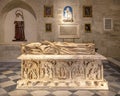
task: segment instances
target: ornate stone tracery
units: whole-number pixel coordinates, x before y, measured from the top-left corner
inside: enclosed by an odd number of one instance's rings
[[[29,44],[25,46],[23,46],[22,51],[23,51],[23,55],[18,58],[21,59],[22,59],[22,73],[21,80],[18,81],[17,89],[18,88],[50,88],[48,87],[55,88],[62,88],[81,89],[108,89],[107,83],[103,78],[103,67],[101,59],[105,59],[105,58],[98,54],[86,55],[62,55],[60,54],[58,50],[53,52],[58,52],[59,55],[53,54],[55,55],[46,55],[46,53],[44,52],[50,52],[48,51],[43,50],[44,49],[46,49],[46,46],[48,46],[47,49],[51,48],[48,43],[43,43],[47,45],[45,46],[44,47],[44,48],[41,48],[42,43],[33,44]],[[41,50],[42,54],[45,53],[44,55],[41,55],[33,52],[38,52],[38,50],[36,51],[31,50],[39,47],[42,49],[42,52]],[[55,48],[56,50],[56,45],[59,43],[53,43],[53,44],[50,42],[53,49]],[[72,49],[72,45],[68,46]],[[66,48],[65,46],[65,50],[67,50],[70,48]],[[28,49],[28,45],[30,46],[29,50],[26,49]],[[78,44],[74,44],[75,46]],[[88,48],[92,48],[91,46]],[[85,43],[84,48],[86,45]],[[65,44],[61,45],[62,46]],[[76,48],[77,49],[78,45]],[[60,50],[63,48],[59,49]]]

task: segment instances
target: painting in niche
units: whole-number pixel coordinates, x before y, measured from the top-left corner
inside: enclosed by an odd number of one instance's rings
[[[44,6],[44,17],[53,17],[53,6]]]
[[[24,19],[23,12],[21,10],[17,10],[15,13],[16,17],[14,22],[15,26],[15,34],[13,42],[14,41],[27,41],[25,39],[24,26]]]
[[[90,31],[91,33],[91,24],[85,24],[85,32],[89,33]]]
[[[68,6],[66,6],[63,11],[63,21],[66,22],[73,22],[73,12],[72,7]]]
[[[52,32],[52,24],[51,23],[47,23],[46,22],[45,27],[46,32]]]
[[[83,6],[83,17],[92,17],[92,6]]]

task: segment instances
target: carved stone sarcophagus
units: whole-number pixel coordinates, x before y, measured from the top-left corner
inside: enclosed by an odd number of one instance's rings
[[[95,51],[94,44],[90,43],[83,44],[79,43],[56,42],[55,42],[43,41],[45,42],[39,43],[34,43],[26,44],[22,45],[22,55],[17,58],[22,60],[21,65],[21,80],[18,81],[17,84],[18,82],[17,88],[42,88],[42,89],[50,88],[57,89],[55,88],[66,89],[108,89],[108,85],[106,81],[103,77],[103,69],[102,60],[106,59],[106,58],[99,54],[95,53]]]

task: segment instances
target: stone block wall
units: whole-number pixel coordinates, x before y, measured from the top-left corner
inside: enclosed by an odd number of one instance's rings
[[[120,50],[119,52],[120,46],[120,0],[0,0],[0,42],[3,43],[7,43],[9,44],[14,43],[18,43],[12,41],[14,38],[14,25],[13,23],[15,15],[14,12],[18,9],[22,9],[24,13],[25,19],[25,33],[27,41],[28,42],[39,42],[44,40],[55,41],[77,42],[94,42],[96,46],[97,49],[98,47],[98,53],[105,55],[105,56],[120,59]],[[60,25],[61,24],[78,24],[79,26],[79,34],[80,34],[79,38],[73,38],[75,39],[69,38],[58,38],[58,25]],[[63,10],[65,6],[71,6],[73,9],[73,22],[63,22],[62,19],[63,14]],[[109,31],[105,31],[104,28],[104,21],[103,23],[104,18],[112,18],[113,24],[113,29]],[[53,5],[53,17],[44,17],[44,5]],[[83,17],[83,6],[88,6],[92,6],[92,17]],[[89,22],[91,25],[91,33],[86,33],[84,29],[84,25]],[[45,24],[47,23],[51,23],[52,25],[52,32],[46,32],[45,29]]]

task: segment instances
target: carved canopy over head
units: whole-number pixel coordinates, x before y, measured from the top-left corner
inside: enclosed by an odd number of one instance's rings
[[[76,43],[60,42],[53,42],[46,41],[39,43],[39,42],[27,44],[23,44],[22,47],[22,53],[25,54],[29,54],[40,55],[44,55],[42,54],[47,55],[91,55],[89,54],[93,55],[95,54],[95,50],[94,45],[93,43]]]

